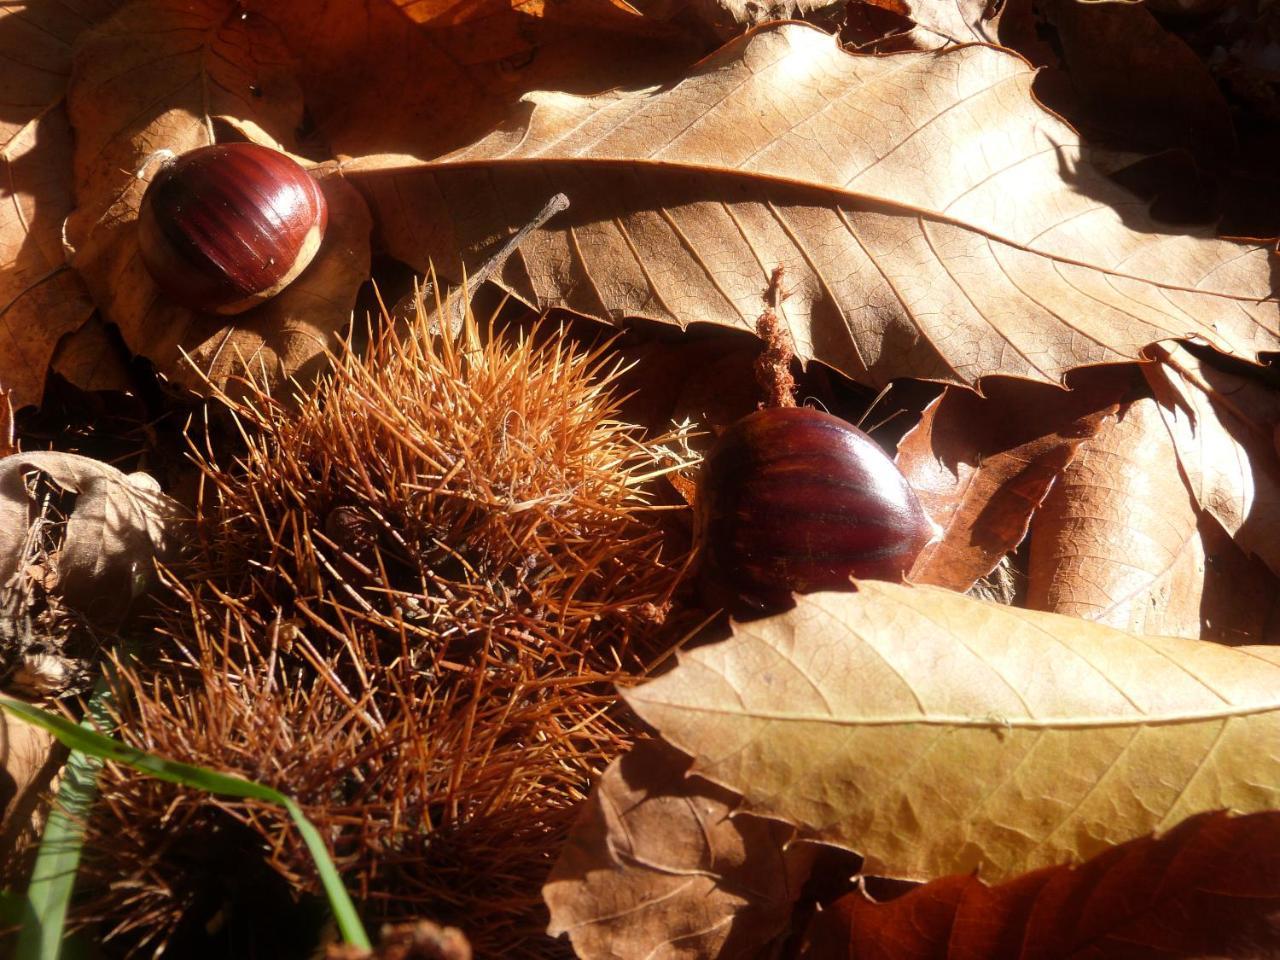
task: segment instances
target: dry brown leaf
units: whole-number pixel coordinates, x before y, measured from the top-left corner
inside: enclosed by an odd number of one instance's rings
[[[791,845],[795,829],[772,820],[733,815],[736,799],[730,792],[686,773],[689,760],[659,741],[643,742],[609,766],[584,808],[542,893],[551,913],[550,935],[568,934],[578,957],[599,960],[694,957],[744,958],[758,956],[769,941],[784,931],[812,861],[812,845]]]
[[[1272,812],[1234,818],[1215,812],[1191,818],[1160,838],[1144,837],[1105,852],[1079,867],[1050,867],[990,888],[971,875],[939,879],[888,903],[875,903],[859,892],[845,896],[812,923],[815,960],[1117,960],[1147,957],[1253,960],[1276,956],[1280,941],[1280,869],[1280,813]]]
[[[106,623],[119,617],[152,580],[154,559],[168,557],[177,545],[180,508],[160,492],[158,484],[144,473],[126,475],[105,463],[82,456],[56,452],[18,453],[0,460],[0,588],[11,590],[16,582],[31,577],[79,612]]]
[[[78,277],[66,265],[61,239],[62,222],[73,207],[71,131],[62,101],[71,67],[71,48],[79,33],[110,14],[119,0],[71,0],[63,3],[31,2],[7,4],[0,13],[0,90],[4,91],[4,111],[0,121],[0,287],[0,389],[10,390],[15,408],[40,402],[48,365],[60,338],[80,327],[94,308]]]
[[[942,589],[861,581],[857,592],[799,595],[795,611],[736,627],[732,639],[686,652],[673,672],[623,694],[629,705],[670,743],[696,758],[691,771],[742,795],[742,811],[794,822],[803,836],[843,845],[864,855],[867,873],[913,879],[977,870],[989,881],[999,881],[1033,868],[1092,857],[1111,845],[1169,827],[1200,811],[1224,808],[1248,813],[1280,806],[1280,648],[1230,647],[1184,639],[1141,637],[1077,619],[990,604]]]
[[[1088,370],[1073,378],[1072,392],[1019,381],[989,381],[983,397],[963,388],[950,387],[925,409],[922,419],[899,443],[896,461],[933,520],[942,527],[943,535],[923,550],[911,571],[910,580],[964,591],[993,570],[1001,558],[1023,541],[1032,515],[1081,443],[1094,434],[1130,388],[1135,374],[1131,367]]]
[[[73,260],[107,319],[117,325],[131,350],[149,357],[163,374],[197,389],[207,376],[216,386],[251,367],[273,383],[286,374],[305,376],[349,318],[356,291],[367,275],[369,218],[360,198],[338,178],[329,175],[320,181],[329,204],[329,229],[316,260],[284,293],[260,307],[230,319],[204,315],[173,305],[160,295],[137,253],[136,212],[159,147],[178,153],[213,142],[215,118],[231,118],[239,129],[261,131],[260,139],[289,139],[301,118],[301,95],[289,69],[289,58],[271,24],[228,0],[202,0],[196,4],[164,0],[132,4],[85,37],[78,48],[69,101],[76,137],[78,207],[68,223],[68,237],[75,250]]]
[[[635,316],[684,325],[698,320],[751,330],[772,270],[782,264],[792,285],[782,309],[801,357],[819,359],[861,381],[879,384],[899,375],[969,383],[996,373],[1056,382],[1077,366],[1133,359],[1150,342],[1195,335],[1247,358],[1280,344],[1270,250],[1212,239],[1207,233],[1159,235],[1143,204],[1103,177],[1070,129],[1038,105],[1028,91],[1034,71],[1014,54],[981,45],[885,58],[847,54],[829,35],[800,23],[767,26],[727,45],[673,87],[584,98],[555,93],[530,95],[524,117],[465,149],[426,165],[391,156],[369,157],[343,166],[369,196],[391,252],[421,269],[430,261],[453,279],[460,273],[459,255],[477,259],[528,218],[547,193],[563,189],[573,206],[530,238],[502,272],[502,284],[526,301],[609,320]]]
[[[1027,603],[1029,608],[1062,613],[1149,635],[1199,636],[1201,595],[1205,565],[1203,545],[1197,528],[1198,512],[1177,470],[1177,459],[1154,400],[1144,398],[1125,405],[1096,438],[1083,446],[1035,518],[1032,538]]]
[[[1087,619],[1143,634],[1194,637],[1236,644],[1277,641],[1278,580],[1261,563],[1248,559],[1196,505],[1178,471],[1178,458],[1155,400],[1143,398],[1126,405],[1097,435],[1085,442],[1037,513],[1033,525],[1026,606]]]
[[[1280,423],[1280,390],[1251,377],[1212,367],[1182,347],[1152,351],[1162,362],[1147,367],[1147,378],[1159,402],[1158,409],[1177,450],[1177,463],[1199,507],[1214,517],[1245,551],[1261,558],[1273,572],[1280,573],[1280,464],[1273,440],[1275,424]]]

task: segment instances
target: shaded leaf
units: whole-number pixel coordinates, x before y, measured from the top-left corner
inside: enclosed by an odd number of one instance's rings
[[[51,369],[82,390],[91,391],[128,391],[134,385],[128,368],[129,356],[103,321],[94,315],[78,329],[64,337],[58,344],[50,365]]]
[[[1142,3],[1116,3],[1081,0],[1045,0],[1038,7],[1056,31],[1064,65],[1078,103],[1071,106],[1069,115],[1131,148],[1149,150],[1184,148],[1211,165],[1221,165],[1234,153],[1236,142],[1230,107],[1208,66],[1180,37],[1165,28]],[[1050,105],[1060,109],[1067,105],[1054,101]]]
[[[602,90],[626,82],[654,82],[674,75],[704,51],[672,39],[669,32],[615,0],[563,0],[554,4],[485,0],[470,3],[392,0],[330,0],[320,6],[309,0],[248,0],[246,6],[274,24],[296,59],[309,110],[335,156],[392,151],[432,158],[464,145],[504,122],[513,103],[528,89],[553,88]]]
[[[1075,387],[1071,392],[1020,382],[994,380],[984,385],[985,397],[964,389],[949,388],[925,409],[921,422],[900,441],[896,461],[932,519],[943,528],[942,537],[926,546],[911,571],[910,580],[964,591],[993,570],[1000,559],[1023,540],[1032,515],[1081,443],[1096,432],[1130,387],[1135,372],[1128,368],[1103,368],[1072,379]]]
[[[879,385],[898,375],[970,383],[994,373],[1057,381],[1074,367],[1136,358],[1148,343],[1195,334],[1245,358],[1277,344],[1277,305],[1268,249],[1216,240],[1206,234],[1160,235],[1143,205],[1102,176],[1069,128],[1039,106],[1029,92],[1033,70],[1013,54],[983,46],[880,58],[851,55],[816,28],[789,22],[759,29],[701,62],[686,79],[664,89],[582,98],[559,94],[530,95],[524,118],[437,162],[416,165],[402,157],[369,157],[343,166],[369,196],[392,253],[421,269],[430,261],[456,279],[460,254],[477,257],[530,216],[536,198],[563,189],[573,206],[528,240],[502,271],[502,284],[530,303],[563,307],[608,321],[632,315],[681,325],[698,320],[751,330],[772,269],[783,264],[793,287],[781,309],[801,357],[821,360],[859,380]]]
[[[81,32],[110,14],[119,4],[114,0],[71,0],[59,3],[8,3],[0,13],[0,89],[5,90],[0,118],[0,286],[0,389],[10,390],[16,409],[39,402],[43,391],[45,373],[59,338],[81,326],[94,308],[78,277],[66,265],[61,239],[62,222],[73,207],[71,131],[62,101],[71,67],[71,46]]]
[[[1245,375],[1217,369],[1181,347],[1152,352],[1163,361],[1146,368],[1147,378],[1159,402],[1158,409],[1176,448],[1178,465],[1198,505],[1217,520],[1244,550],[1259,557],[1275,572],[1280,573],[1280,463],[1273,440],[1275,426],[1280,423],[1280,390]]]
[[[991,888],[971,875],[939,879],[888,903],[875,903],[860,893],[847,894],[813,923],[815,956],[853,960],[1095,960],[1148,957],[1256,960],[1280,951],[1280,872],[1275,868],[1280,852],[1280,812],[1237,817],[1212,812],[1191,818],[1159,838],[1142,837],[1107,851],[1077,867],[1049,867]]]
[[[726,790],[685,774],[688,760],[661,742],[642,742],[610,766],[589,798],[542,893],[551,912],[550,935],[568,934],[579,958],[753,957],[769,941],[784,931],[812,860],[812,845],[789,846],[795,829],[773,821],[733,814],[736,798]]]
[[[685,652],[674,671],[623,694],[629,705],[667,741],[695,758],[692,771],[743,796],[742,811],[794,822],[801,835],[845,846],[864,855],[868,873],[915,879],[976,870],[995,882],[1044,865],[1085,859],[1116,843],[1169,827],[1198,812],[1222,807],[1251,813],[1280,805],[1280,650],[1270,647],[1229,647],[1183,639],[1141,637],[1076,619],[988,604],[940,589],[861,581],[857,593],[800,595],[795,611],[736,627],[731,640]]]
[[[241,130],[266,131],[261,136],[288,141],[301,119],[302,100],[278,34],[269,22],[226,0],[202,0],[194,4],[165,0],[132,4],[85,37],[78,50],[68,105],[76,127],[77,209],[67,224],[73,259],[107,320],[117,324],[129,348],[150,358],[164,375],[198,389],[206,376],[220,387],[230,377],[252,369],[272,383],[287,375],[305,376],[348,320],[357,289],[367,275],[369,219],[358,196],[334,176],[321,180],[330,207],[328,233],[313,263],[283,293],[255,309],[231,318],[198,314],[163,299],[137,253],[136,212],[155,165],[154,151],[162,147],[179,154],[214,141],[214,119],[230,117]]]
[[[55,739],[41,728],[12,717],[0,716],[0,863],[11,869],[10,858],[19,850],[28,849],[39,835],[42,818],[40,812],[45,793],[61,765],[62,755],[54,749]]]

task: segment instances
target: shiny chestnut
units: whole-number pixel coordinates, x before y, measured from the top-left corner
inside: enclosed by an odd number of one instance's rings
[[[252,143],[227,143],[195,149],[169,162],[154,177],[142,199],[138,220],[140,255],[157,284],[171,300],[193,309],[225,314],[240,313],[277,294],[303,271],[318,251],[327,222],[327,204],[314,179],[291,157]]]
[[[933,525],[904,477],[884,451],[863,432],[835,416],[807,408],[762,409],[736,422],[717,440],[704,465],[695,505],[705,584],[738,615],[783,609],[790,604],[791,593],[848,588],[850,577],[900,581],[933,534]]]

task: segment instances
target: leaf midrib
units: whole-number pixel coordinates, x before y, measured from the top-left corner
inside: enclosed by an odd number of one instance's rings
[[[1011,248],[1058,263],[1074,266],[1164,290],[1215,297],[1234,302],[1257,304],[1280,304],[1280,296],[1250,297],[1213,289],[1166,282],[1047,251],[1019,242],[950,215],[897,200],[774,174],[688,162],[658,161],[641,158],[632,159],[548,156],[483,158],[448,161],[427,161],[419,165],[380,168],[357,161],[338,164],[340,175],[408,174],[446,172],[457,170],[491,170],[495,167],[545,167],[550,165],[617,167],[640,167],[778,184],[792,189],[816,192],[868,207],[882,207],[893,216],[911,216],[958,228]],[[1263,245],[1205,236],[1206,241],[1231,244],[1240,248],[1242,253],[1264,251]],[[1137,235],[1154,237],[1162,234],[1131,230]],[[1135,198],[1131,205],[1147,209],[1147,205]],[[1062,148],[1080,145],[1061,143]],[[1115,210],[1110,204],[1102,204],[1108,209]]]
[[[941,726],[1000,730],[1090,729],[1141,726],[1170,726],[1265,715],[1280,711],[1280,701],[1223,707],[1215,709],[1174,714],[1135,714],[1124,716],[1035,717],[1007,717],[997,714],[974,716],[925,713],[858,717],[763,710],[742,709],[651,698],[642,695],[644,687],[627,692],[626,699],[634,705],[649,705],[699,713],[759,720],[851,726]]]

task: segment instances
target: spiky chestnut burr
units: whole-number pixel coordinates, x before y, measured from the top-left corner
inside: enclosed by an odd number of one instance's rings
[[[789,604],[792,592],[847,588],[851,577],[900,581],[933,533],[933,526],[903,475],[875,442],[844,420],[811,408],[764,408],[734,423],[717,441],[706,461],[697,494],[698,542],[703,553],[704,575],[715,592],[731,595],[730,605],[738,615],[781,609]]]
[[[327,224],[327,204],[316,183],[298,163],[282,153],[252,143],[227,143],[195,149],[167,163],[154,178],[142,198],[138,221],[140,255],[157,284],[171,300],[196,310],[225,314],[240,313],[279,293],[305,269],[318,250]]]
[[[668,627],[657,624],[687,563],[681,539],[666,540],[670,513],[647,503],[647,478],[671,468],[675,438],[649,438],[617,420],[612,354],[585,350],[557,327],[482,336],[469,317],[456,338],[439,334],[438,314],[420,301],[402,325],[388,321],[361,352],[342,349],[314,390],[290,404],[250,386],[234,432],[196,443],[204,493],[193,521],[191,555],[156,597],[154,631],[171,658],[117,670],[121,736],[173,759],[242,774],[291,794],[330,843],[368,924],[423,916],[464,929],[479,957],[559,958],[564,948],[546,938],[541,886],[594,775],[630,743],[628,720],[610,707],[616,685],[644,675],[699,614],[676,610]],[[290,913],[268,897],[317,892],[310,857],[285,812],[175,788],[124,768],[108,770],[86,841],[83,916],[103,917],[125,948],[187,956],[186,943],[207,941],[208,904],[216,904],[241,955],[270,956]]]

